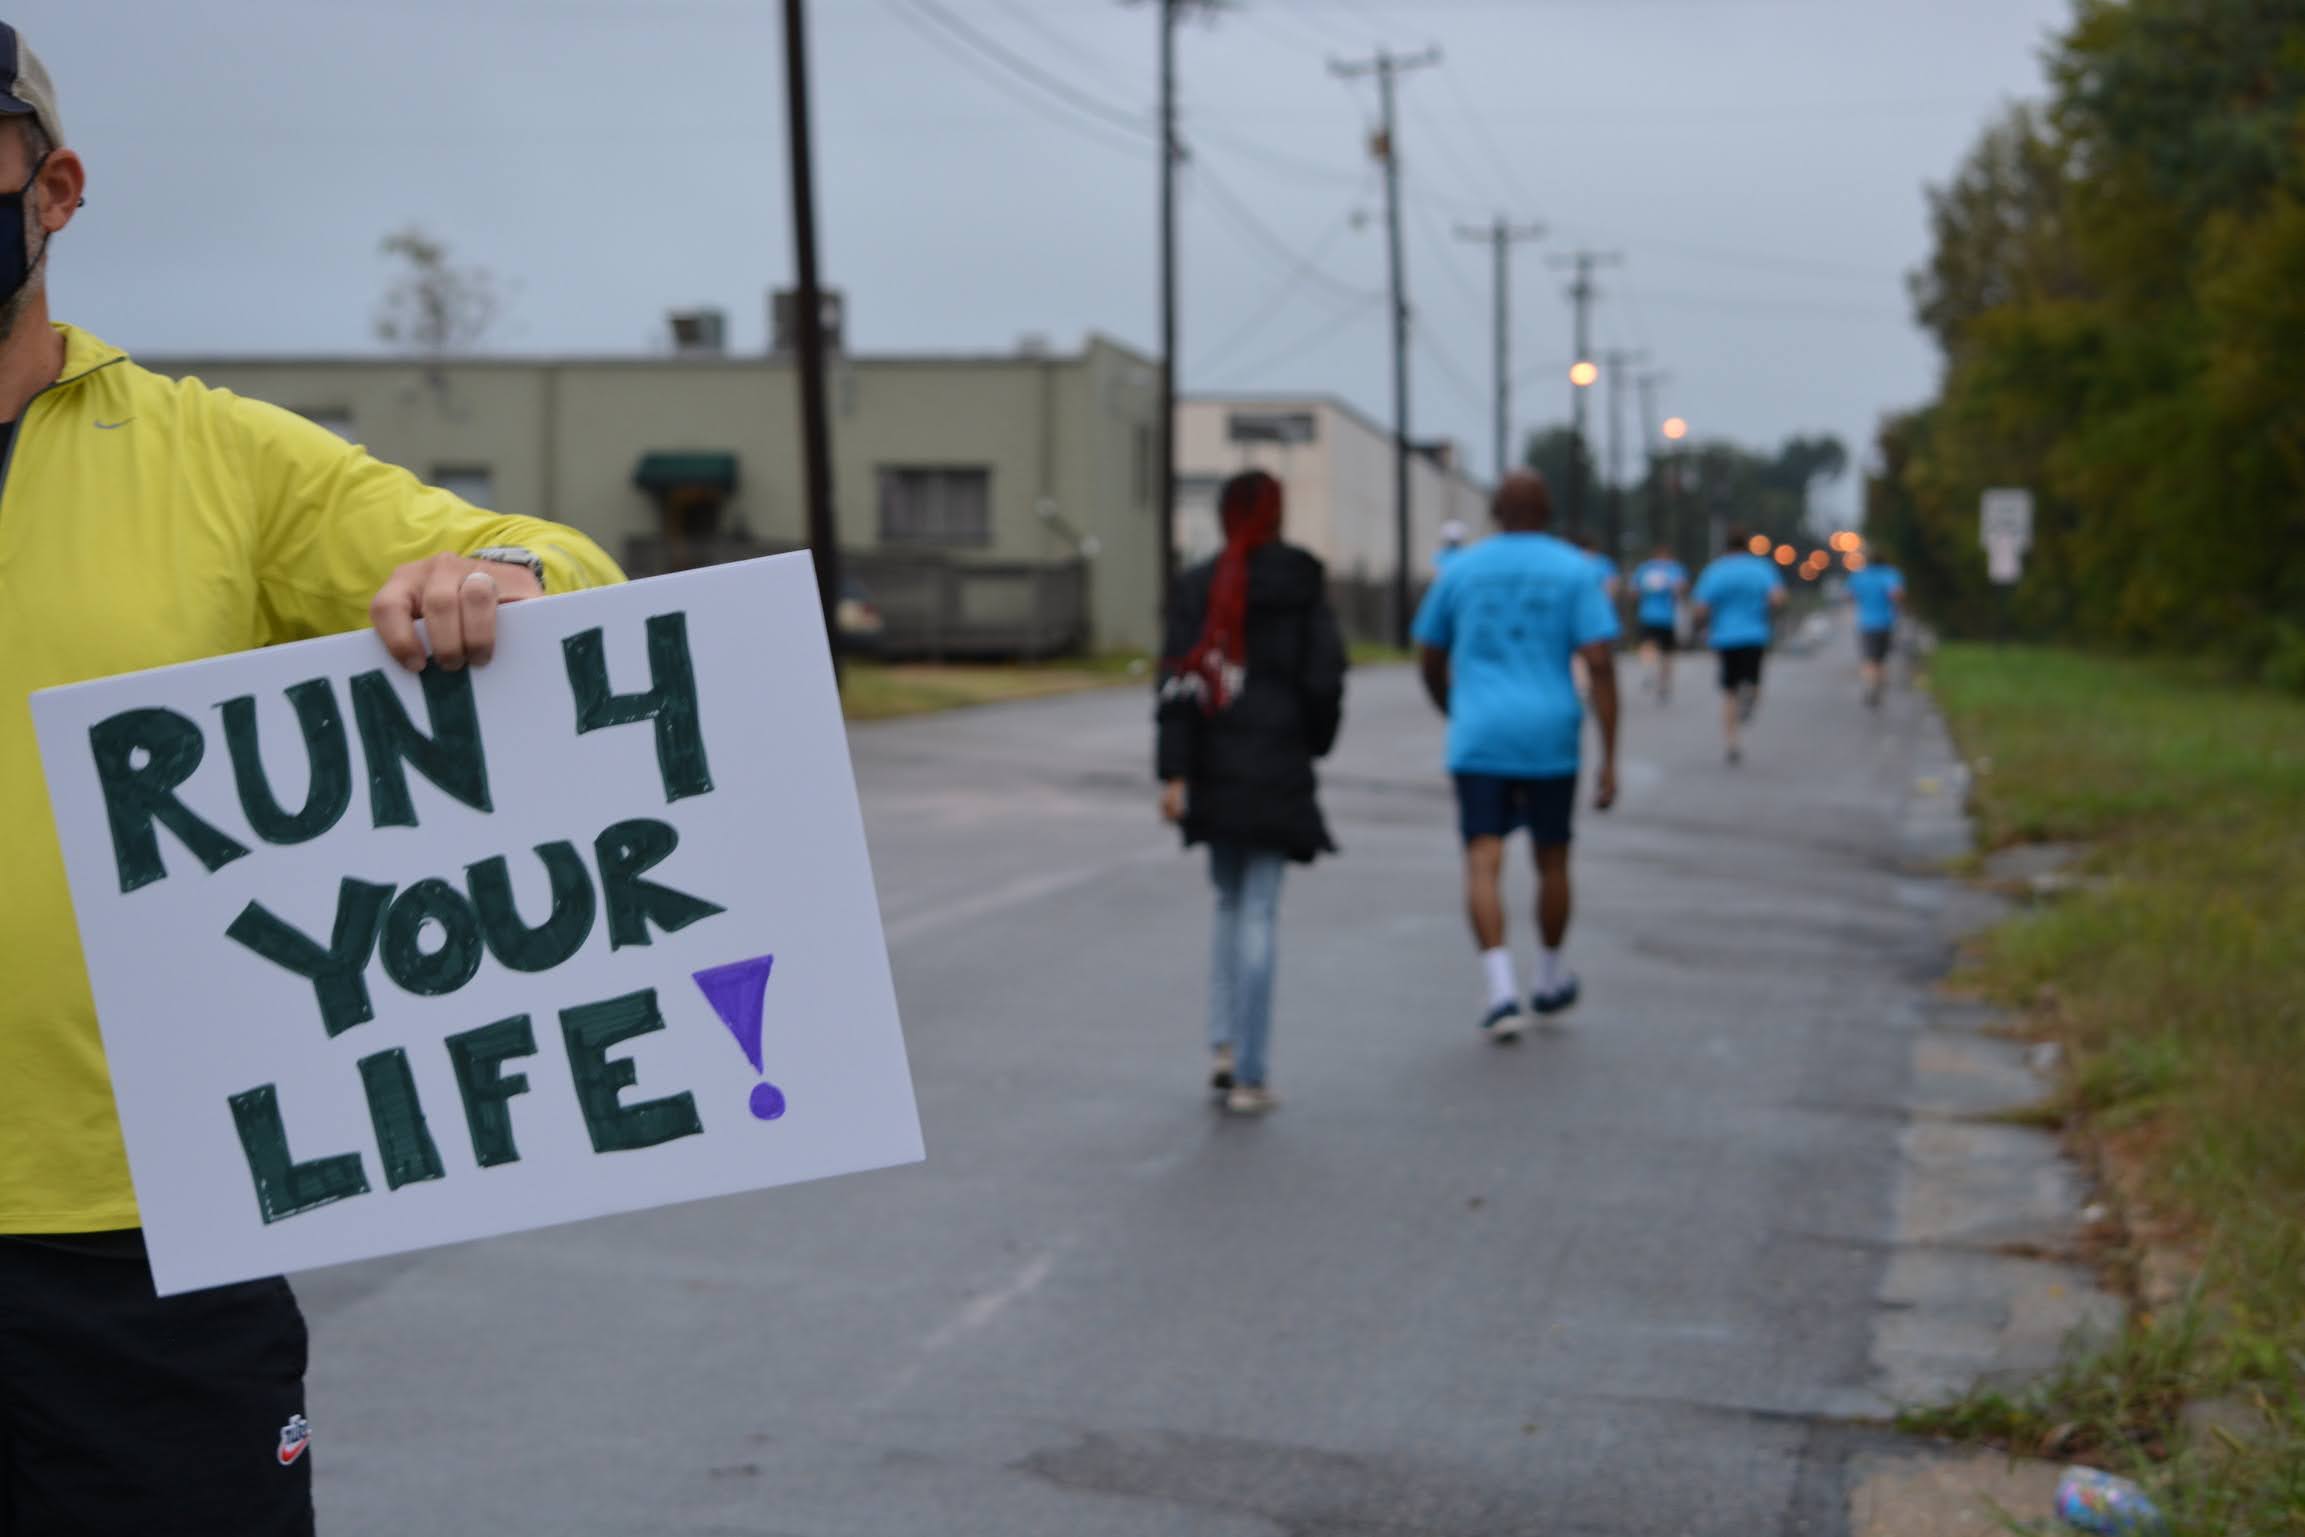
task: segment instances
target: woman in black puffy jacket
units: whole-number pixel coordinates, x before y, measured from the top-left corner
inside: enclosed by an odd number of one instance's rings
[[[1229,1111],[1250,1115],[1272,1108],[1267,1067],[1279,888],[1286,865],[1335,851],[1317,802],[1314,761],[1330,751],[1339,730],[1346,658],[1318,559],[1279,540],[1283,494],[1272,476],[1254,470],[1227,481],[1219,504],[1227,545],[1216,559],[1179,576],[1167,621],[1164,669],[1157,710],[1157,763],[1163,816],[1181,827],[1185,843],[1207,843],[1217,899],[1210,986],[1211,1085]]]

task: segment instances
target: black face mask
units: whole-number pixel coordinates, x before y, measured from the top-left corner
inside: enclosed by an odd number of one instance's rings
[[[35,164],[22,187],[11,193],[0,195],[0,306],[14,299],[29,281],[36,264],[31,250],[24,210],[26,200],[49,156],[44,153]]]

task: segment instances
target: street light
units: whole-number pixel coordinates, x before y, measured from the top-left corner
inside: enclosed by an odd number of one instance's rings
[[[1662,424],[1661,429],[1663,435],[1667,440],[1678,442],[1686,437],[1689,430],[1687,422],[1682,418],[1676,416],[1667,418]]]
[[[1572,366],[1569,374],[1572,384],[1579,388],[1588,388],[1596,382],[1599,376],[1599,369],[1591,360],[1580,360]]]
[[[1791,566],[1796,558],[1796,550],[1789,544],[1782,544],[1776,547],[1774,558],[1780,566]]]
[[[1771,548],[1771,542],[1766,535],[1756,534],[1750,537],[1747,547],[1752,554],[1764,556],[1769,555]]]

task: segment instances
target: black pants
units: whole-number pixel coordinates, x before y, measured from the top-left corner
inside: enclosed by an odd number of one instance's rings
[[[305,1537],[313,1531],[308,1433],[302,1412],[307,1343],[303,1317],[285,1281],[275,1278],[158,1299],[153,1290],[140,1232],[0,1238],[0,1537]]]

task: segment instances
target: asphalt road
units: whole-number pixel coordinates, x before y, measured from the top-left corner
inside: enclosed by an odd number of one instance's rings
[[[1587,994],[1565,1029],[1501,1050],[1478,1039],[1479,973],[1463,929],[1439,727],[1401,668],[1356,673],[1325,795],[1344,855],[1291,877],[1283,898],[1273,1118],[1242,1123],[1214,1116],[1201,1093],[1207,882],[1152,816],[1146,698],[1132,689],[859,729],[853,741],[930,1154],[923,1166],[402,1257],[299,1279],[315,1331],[311,1410],[323,1531],[335,1534],[469,1533],[1316,1537],[1825,1533],[1840,1529],[1840,1416],[1863,1398],[1917,994],[1942,957],[1898,834],[1925,725],[1913,695],[1867,715],[1840,640],[1819,660],[1778,659],[1743,767],[1722,764],[1708,669],[1688,658],[1671,706],[1629,697],[1623,803],[1605,818],[1581,812],[1574,960]],[[1530,956],[1526,868],[1515,869],[1516,945]]]

